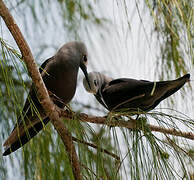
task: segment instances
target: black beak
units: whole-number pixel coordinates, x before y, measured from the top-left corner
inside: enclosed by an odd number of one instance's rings
[[[89,81],[87,70],[87,68],[83,62],[82,64],[81,62],[80,67],[82,70],[85,76],[85,77],[90,89],[91,89],[91,87]]]

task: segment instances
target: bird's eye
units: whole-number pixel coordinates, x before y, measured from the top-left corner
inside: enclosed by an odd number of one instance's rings
[[[85,55],[83,55],[83,61],[86,62],[87,62],[87,56]]]
[[[94,85],[97,86],[97,80],[94,80]]]

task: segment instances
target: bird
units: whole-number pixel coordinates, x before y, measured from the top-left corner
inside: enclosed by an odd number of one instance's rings
[[[116,112],[121,111],[126,111],[133,114],[135,112],[147,112],[155,108],[159,103],[173,94],[179,90],[185,83],[190,81],[190,74],[187,74],[179,78],[174,80],[153,82],[145,80],[140,80],[125,78],[114,79],[103,74],[99,72],[90,72],[88,75],[90,87],[84,77],[83,82],[84,87],[88,92],[93,94],[99,103],[103,105],[107,110]]]
[[[50,96],[53,101],[58,107],[63,108],[70,102],[74,95],[76,90],[77,78],[79,67],[80,67],[89,83],[88,75],[87,71],[88,55],[87,49],[84,43],[76,41],[65,43],[58,51],[57,51],[55,55],[48,59],[43,63],[39,69],[39,71]],[[35,85],[32,83],[30,90],[22,111],[21,115],[19,116],[14,128],[9,136],[3,145],[5,146],[5,151],[2,156],[8,155],[21,147],[25,144],[37,134],[50,120],[47,116],[37,96]]]

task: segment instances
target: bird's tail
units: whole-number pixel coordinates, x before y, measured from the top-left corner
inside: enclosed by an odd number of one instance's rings
[[[187,74],[175,80],[169,81],[167,81],[159,82],[158,87],[162,92],[163,90],[162,91],[163,87],[165,89],[164,92],[165,92],[161,98],[160,97],[160,101],[164,99],[165,99],[173,94],[181,88],[185,83],[190,81],[190,74]],[[157,102],[156,104],[158,104]]]
[[[42,123],[42,121],[38,121],[37,123],[32,126],[31,126],[25,130],[23,126],[17,127],[13,130],[11,134],[6,141],[5,140],[4,146],[6,146],[5,153],[4,151],[3,156],[9,155],[11,153],[15,151],[21,147],[25,144],[39,132],[44,126],[45,125],[49,122],[49,118],[48,117],[44,119]]]
[[[169,81],[169,87],[168,85],[169,90],[168,95],[169,96],[179,90],[185,83],[190,81],[190,74],[187,74],[175,80],[171,81]]]

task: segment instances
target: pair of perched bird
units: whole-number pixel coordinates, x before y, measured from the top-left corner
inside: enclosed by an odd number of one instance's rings
[[[66,104],[70,102],[74,95],[76,90],[77,78],[78,71],[80,67],[84,73],[85,77],[83,81],[84,86],[87,91],[94,94],[97,100],[106,108],[111,111],[118,111],[126,108],[130,112],[139,109],[143,111],[148,111],[154,108],[164,99],[168,97],[180,89],[190,79],[190,75],[187,74],[180,78],[172,81],[151,82],[149,81],[123,78],[117,79],[113,79],[98,72],[87,73],[87,55],[88,55],[86,47],[83,43],[74,41],[76,42],[70,42],[62,46],[53,57],[46,60],[42,65],[39,70],[51,98],[55,104],[61,108],[64,108]],[[26,101],[23,110],[13,130],[8,138],[3,145],[7,148],[3,154],[3,156],[7,155],[21,147],[25,144],[41,130],[49,121],[49,117],[47,117],[36,94],[36,91],[33,83]],[[36,108],[39,112],[37,114]]]

